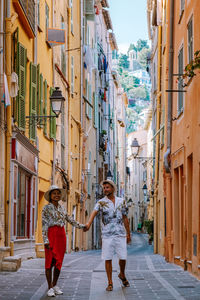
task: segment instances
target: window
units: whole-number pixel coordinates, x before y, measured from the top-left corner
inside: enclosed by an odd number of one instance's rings
[[[17,98],[17,116],[19,129],[25,131],[25,104],[26,86],[26,71],[27,55],[27,51],[25,47],[22,44],[18,43],[17,44],[17,70],[19,85],[19,90]]]
[[[61,45],[61,68],[62,72],[64,75],[65,77],[66,75],[66,60],[65,49],[65,45]],[[65,29],[65,26],[64,19],[61,15],[61,29]]]
[[[96,93],[94,91],[93,96],[93,98],[94,102],[93,100],[94,104],[94,115],[93,113],[94,117],[94,127],[97,128],[98,126],[98,97]]]
[[[191,18],[188,24],[188,61],[191,62],[193,58],[193,18]]]
[[[28,20],[30,25],[33,32],[35,32],[35,1],[33,0],[19,0],[19,2],[23,10],[23,14],[24,12]],[[20,18],[20,13],[19,16]]]
[[[89,47],[91,43],[90,38],[90,28],[88,22],[87,23],[87,39],[86,37],[87,41],[86,42]]]
[[[71,32],[73,35],[73,0],[70,0],[71,16]]]
[[[37,22],[39,26],[40,24],[40,0],[37,0]]]
[[[42,116],[44,114],[43,111],[43,107],[44,91],[44,87],[43,76],[44,75],[40,74],[39,79],[40,84],[39,86],[40,90],[39,95],[39,107],[38,109],[39,113],[38,115]],[[43,121],[41,117],[40,125],[42,128],[42,126]]]
[[[47,34],[47,30],[49,27],[49,7],[47,3],[45,1],[45,8],[46,22],[46,32]]]
[[[185,0],[180,0],[180,14],[181,16],[183,12],[185,7]]]
[[[180,114],[183,110],[183,92],[181,92],[183,89],[183,77],[182,79],[181,74],[183,74],[183,68],[184,70],[183,63],[183,47],[182,47],[179,53],[178,58],[178,72],[179,76],[178,85],[178,90],[180,90],[180,92],[178,92],[178,114]]]
[[[18,174],[18,183],[17,204],[17,237],[23,238],[25,237],[29,237],[30,235],[30,204],[31,178],[21,169],[19,169]]]
[[[29,100],[29,115],[32,116],[36,116],[37,114],[37,65],[30,63],[30,81]],[[34,120],[29,126],[29,136],[31,140],[35,140],[36,138],[36,128]]]
[[[92,88],[91,84],[87,84],[88,89],[88,93],[87,97],[88,95],[87,99],[88,101],[92,106]],[[87,102],[86,104],[86,114],[89,119],[92,119],[92,108]]]

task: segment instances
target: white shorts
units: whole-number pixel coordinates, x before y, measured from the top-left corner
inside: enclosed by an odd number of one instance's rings
[[[116,253],[118,257],[118,259],[125,260],[127,259],[127,241],[126,237],[122,237],[114,236],[112,237],[106,238],[102,238],[102,253],[101,258],[104,260],[111,260],[113,259],[113,255]]]

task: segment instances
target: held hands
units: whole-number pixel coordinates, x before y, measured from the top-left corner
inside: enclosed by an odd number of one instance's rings
[[[44,245],[46,249],[50,249],[50,245],[48,244],[46,244]]]
[[[91,226],[87,223],[86,223],[84,228],[83,229],[84,232],[88,231],[90,227]]]

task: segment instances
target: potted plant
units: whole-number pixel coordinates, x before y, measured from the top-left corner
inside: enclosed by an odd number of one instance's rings
[[[144,224],[149,237],[148,241],[149,239],[149,243],[151,246],[153,239],[153,220],[145,220]]]

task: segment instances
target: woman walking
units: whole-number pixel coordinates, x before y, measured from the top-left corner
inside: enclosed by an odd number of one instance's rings
[[[64,227],[66,221],[70,223],[71,225],[81,229],[84,228],[84,225],[80,224],[67,214],[62,206],[58,202],[63,198],[65,194],[65,190],[60,188],[53,184],[48,191],[44,195],[45,199],[50,203],[43,207],[42,216],[42,229],[43,237],[45,248],[45,271],[46,277],[48,284],[48,290],[47,294],[49,297],[53,297],[57,294],[58,295],[63,294],[62,290],[57,286],[57,281],[59,277],[66,248],[66,235]],[[52,281],[52,270],[54,266],[53,279]]]

